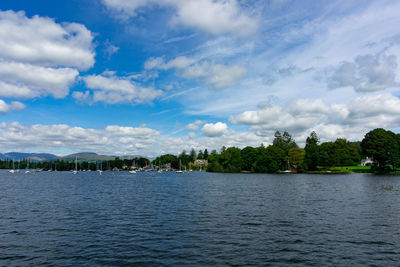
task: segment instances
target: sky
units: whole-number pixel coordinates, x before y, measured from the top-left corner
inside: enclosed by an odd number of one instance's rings
[[[44,152],[62,155],[79,152],[92,152],[111,155],[139,155],[151,157],[167,153],[177,154],[185,150],[219,150],[222,146],[237,147],[268,145],[273,141],[275,131],[288,131],[301,147],[311,132],[315,131],[322,142],[343,138],[359,142],[368,131],[379,127],[400,132],[400,85],[399,81],[400,37],[400,1],[361,1],[267,0],[7,0],[0,2],[0,152]]]

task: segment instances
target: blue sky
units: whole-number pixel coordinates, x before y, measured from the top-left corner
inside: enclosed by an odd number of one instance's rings
[[[316,131],[322,141],[334,140],[339,137],[360,141],[370,129],[381,127],[398,132],[400,120],[399,77],[400,35],[400,3],[395,1],[351,1],[305,1],[277,0],[262,1],[224,0],[58,0],[15,0],[0,2],[0,151],[48,152],[62,154],[84,151],[118,155],[135,154],[154,156],[165,153],[179,153],[183,150],[218,149],[223,145],[243,147],[271,143],[275,130],[288,131],[301,146],[311,131]]]

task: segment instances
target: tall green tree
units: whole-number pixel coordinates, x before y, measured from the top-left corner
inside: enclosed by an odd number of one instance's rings
[[[226,172],[240,172],[241,168],[241,161],[242,163],[241,156],[241,150],[235,147],[231,147],[222,152],[219,158],[219,162]]]
[[[301,148],[291,148],[288,153],[288,158],[291,166],[298,170],[302,170],[305,156],[305,150]]]
[[[197,157],[196,153],[193,147],[190,152],[190,161],[193,162],[194,162]]]
[[[377,128],[367,133],[361,143],[362,155],[372,157],[378,164],[381,170],[382,169],[389,165],[393,167],[398,166],[399,164],[400,144],[399,146],[400,139],[397,135],[392,132],[381,128]]]
[[[208,160],[208,158],[209,154],[207,149],[205,149],[203,154],[203,158],[206,160]]]
[[[278,131],[276,131],[274,135],[273,145],[281,149],[287,153],[291,148],[294,148],[298,146],[290,134],[286,131],[284,131],[283,135]]]
[[[310,135],[306,140],[305,153],[306,151],[304,162],[307,167],[308,170],[313,171],[317,169],[318,164],[320,160],[319,139],[316,133],[313,131]]]
[[[257,159],[257,149],[249,146],[247,146],[241,150],[241,156],[242,160],[241,164],[241,168],[246,171],[252,171],[252,169]]]
[[[257,159],[253,167],[254,172],[265,173],[275,173],[280,171],[284,163],[285,153],[282,149],[273,145],[271,145],[266,148],[262,146],[258,147],[257,150]]]

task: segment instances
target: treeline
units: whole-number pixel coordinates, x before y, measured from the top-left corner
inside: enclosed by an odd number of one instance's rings
[[[299,172],[323,170],[331,167],[350,166],[359,166],[362,158],[369,157],[371,160],[371,172],[389,172],[397,170],[400,166],[400,135],[381,128],[377,128],[367,133],[361,142],[350,142],[343,138],[339,138],[332,142],[327,142],[321,143],[316,133],[312,132],[306,140],[304,149],[298,147],[295,141],[288,132],[280,133],[279,131],[275,132],[273,143],[267,147],[262,146],[255,148],[249,146],[242,149],[234,147],[227,148],[223,147],[220,153],[210,155],[209,160],[208,171],[215,172],[242,172],[275,173],[284,171]]]
[[[207,149],[203,150],[199,150],[197,154],[193,147],[189,153],[188,153],[184,150],[183,149],[182,153],[177,156],[172,154],[168,154],[162,155],[156,158],[152,161],[152,164],[161,168],[166,168],[168,167],[172,169],[179,169],[180,166],[183,169],[199,169],[199,166],[195,166],[194,164],[195,160],[199,159],[200,160],[208,160],[209,156],[209,153]]]
[[[360,142],[350,142],[345,139],[339,138],[334,142],[326,142],[321,144],[316,133],[313,131],[307,139],[305,148],[299,148],[292,136],[286,131],[282,134],[276,130],[274,137],[273,143],[266,147],[262,145],[256,148],[248,146],[242,149],[234,147],[226,148],[224,146],[219,154],[210,155],[209,160],[208,171],[215,172],[243,172],[270,173],[275,173],[283,171],[299,172],[316,170],[320,166],[325,167],[358,165],[361,160],[361,151]]]
[[[91,171],[99,170],[111,170],[115,168],[120,170],[122,169],[143,168],[150,165],[150,160],[146,158],[142,157],[138,157],[131,159],[121,159],[117,157],[113,160],[97,161],[89,161],[81,160],[77,161],[77,170],[93,170]],[[0,169],[35,169],[48,170],[67,171],[75,169],[75,161],[73,160],[68,161],[64,160],[46,161],[30,161],[27,159],[17,161],[9,160],[0,160]]]

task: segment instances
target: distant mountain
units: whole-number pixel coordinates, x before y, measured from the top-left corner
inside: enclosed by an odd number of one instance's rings
[[[12,160],[16,161],[21,160],[28,159],[31,161],[49,161],[60,160],[71,161],[75,160],[76,157],[78,161],[104,161],[113,160],[118,156],[112,156],[102,155],[92,152],[82,152],[69,155],[61,157],[51,154],[47,153],[29,153],[11,152],[6,153],[0,153],[0,160]],[[120,159],[131,159],[143,157],[138,155],[126,155],[124,156],[119,156]]]
[[[80,153],[76,153],[72,155],[82,155],[80,154],[89,155],[99,155],[97,153],[93,152],[78,152]]]
[[[9,153],[0,154],[0,159],[4,160],[7,159],[15,161],[20,160],[28,159],[32,161],[49,161],[58,159],[58,156],[52,154],[46,153],[29,153],[11,152],[7,152]]]
[[[102,161],[113,160],[117,157],[113,156],[100,155],[95,153],[89,152],[90,153],[85,152],[83,153],[77,153],[65,156],[60,158],[61,160],[70,161],[74,160],[77,158],[78,161]]]
[[[125,159],[130,160],[136,158],[140,158],[143,156],[137,155],[125,155],[123,156],[119,156],[120,159]]]

